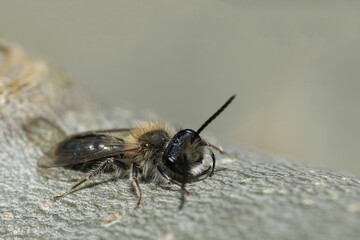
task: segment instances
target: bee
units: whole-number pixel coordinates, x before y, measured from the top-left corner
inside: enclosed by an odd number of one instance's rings
[[[62,141],[50,148],[38,162],[38,166],[42,168],[63,167],[92,169],[89,176],[75,184],[67,191],[60,195],[53,197],[54,201],[64,197],[77,189],[81,185],[104,172],[114,171],[117,177],[129,177],[133,184],[138,194],[137,208],[139,207],[142,199],[142,193],[139,182],[142,179],[150,179],[158,181],[164,181],[170,184],[174,184],[179,186],[181,195],[179,208],[182,209],[185,201],[185,193],[188,194],[185,184],[200,181],[212,176],[214,172],[216,161],[215,155],[212,150],[213,149],[221,153],[225,153],[219,148],[209,143],[200,137],[200,133],[233,101],[236,95],[232,95],[197,131],[190,129],[186,129],[177,131],[169,125],[156,122],[152,122],[139,125],[133,128],[123,129],[115,129],[85,132],[72,135],[67,137]],[[204,160],[209,158],[209,162]]]

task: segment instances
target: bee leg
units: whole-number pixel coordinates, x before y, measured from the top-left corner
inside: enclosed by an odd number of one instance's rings
[[[207,169],[200,173],[196,175],[192,175],[191,173],[190,178],[191,176],[190,181],[191,182],[196,182],[204,180],[211,175],[209,173],[212,167],[210,165]],[[203,177],[204,176],[206,177]]]
[[[136,164],[137,163],[133,163],[132,170],[132,176],[134,184],[135,187],[139,196],[139,197],[136,208],[139,208],[140,206],[140,205],[142,198],[142,193],[141,189],[139,185],[138,178],[138,168]]]
[[[181,183],[177,181],[172,179],[159,167],[157,167],[157,168],[161,175],[165,180],[171,184],[171,183],[177,185],[181,187],[182,185]],[[185,193],[188,195],[190,195],[190,192],[188,190],[184,189]]]
[[[54,202],[55,201],[66,196],[67,195],[73,192],[82,184],[93,178],[98,175],[105,169],[114,162],[112,158],[110,158],[108,159],[102,163],[101,164],[99,167],[94,170],[93,171],[88,177],[84,179],[72,186],[69,190],[62,194],[58,196],[53,197]]]
[[[236,158],[237,156],[235,153],[234,155],[222,150],[221,148],[214,145],[206,142],[206,145],[210,147],[219,153],[226,156],[230,158]]]
[[[212,148],[216,151],[221,154],[228,155],[228,153],[224,152],[226,151],[221,150],[221,148],[214,145],[210,143],[207,143],[208,146]]]
[[[213,175],[215,167],[216,159],[214,154],[212,150],[210,149],[209,149],[211,156],[211,157],[213,161],[212,169],[210,174],[207,176],[211,177]]]

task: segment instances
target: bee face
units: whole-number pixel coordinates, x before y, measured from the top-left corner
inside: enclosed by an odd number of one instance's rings
[[[188,129],[178,131],[170,141],[164,152],[163,157],[163,163],[172,171],[177,174],[182,175],[188,175],[193,165],[201,163],[203,158],[203,150],[204,146],[200,137],[194,130]]]

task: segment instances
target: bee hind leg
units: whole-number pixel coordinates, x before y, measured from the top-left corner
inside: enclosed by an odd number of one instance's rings
[[[132,168],[132,177],[134,185],[134,187],[135,187],[138,194],[138,200],[136,208],[139,208],[140,206],[140,205],[142,198],[142,192],[139,184],[138,177],[138,168],[136,164],[137,163],[133,163]]]
[[[54,202],[55,201],[66,196],[67,195],[73,192],[81,185],[91,179],[100,174],[108,167],[113,163],[113,159],[111,158],[109,158],[102,163],[94,170],[92,172],[87,178],[83,179],[71,187],[69,190],[62,194],[58,196],[53,197]]]

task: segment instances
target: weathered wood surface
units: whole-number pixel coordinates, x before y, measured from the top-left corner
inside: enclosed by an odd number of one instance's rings
[[[140,209],[134,209],[137,198],[128,179],[114,180],[105,175],[78,191],[57,202],[52,202],[52,198],[86,175],[72,170],[58,169],[43,171],[37,168],[36,161],[42,154],[42,150],[53,143],[57,132],[48,127],[47,123],[59,125],[65,132],[70,133],[87,130],[115,127],[130,127],[134,117],[130,112],[119,109],[109,110],[101,110],[76,88],[68,78],[49,67],[46,63],[30,58],[17,46],[1,41],[0,46],[0,219],[0,239],[7,239],[161,239],[358,239],[360,235],[360,180],[355,176],[306,167],[241,148],[227,148],[237,154],[237,159],[220,159],[214,176],[202,182],[188,185],[191,193],[183,210],[178,212],[179,192],[177,187],[164,185],[159,186],[151,182],[141,183],[144,199]],[[38,125],[32,123],[40,118],[45,121]]]

